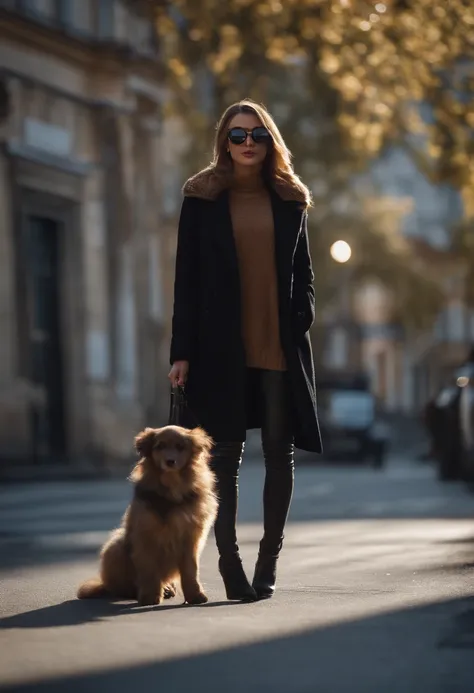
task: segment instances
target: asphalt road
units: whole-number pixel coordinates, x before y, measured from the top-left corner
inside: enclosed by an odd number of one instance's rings
[[[146,691],[214,693],[468,693],[474,692],[474,498],[461,485],[439,485],[431,468],[401,456],[392,459],[386,471],[378,472],[353,466],[321,467],[307,461],[298,467],[296,488],[284,551],[280,561],[278,591],[271,601],[243,605],[227,603],[216,567],[216,553],[211,536],[200,569],[211,603],[201,607],[182,606],[180,597],[158,608],[137,608],[133,603],[81,602],[74,599],[77,583],[95,573],[97,549],[126,506],[130,491],[125,481],[106,481],[11,485],[0,489],[0,690],[20,691],[124,693]],[[245,564],[251,574],[261,532],[262,463],[249,459],[242,469],[239,537]]]

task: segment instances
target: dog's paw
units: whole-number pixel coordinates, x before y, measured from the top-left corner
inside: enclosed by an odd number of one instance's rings
[[[164,587],[163,594],[164,599],[170,599],[176,596],[176,588],[174,584],[170,583]]]
[[[158,598],[154,595],[152,595],[148,593],[139,593],[138,598],[138,605],[141,606],[153,606],[160,603]]]
[[[186,599],[186,602],[191,605],[198,605],[203,604],[208,602],[208,598],[202,591],[191,597]]]

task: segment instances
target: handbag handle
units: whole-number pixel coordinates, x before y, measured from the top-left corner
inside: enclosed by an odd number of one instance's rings
[[[187,405],[185,390],[184,386],[171,386],[170,393],[170,408],[168,420],[168,425],[174,425],[178,426],[182,425],[184,411]]]

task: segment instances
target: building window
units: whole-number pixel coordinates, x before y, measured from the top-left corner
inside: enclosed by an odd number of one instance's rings
[[[15,10],[33,21],[49,26],[55,19],[56,10],[55,5],[56,0],[12,0],[0,4],[4,5]]]
[[[25,12],[28,13],[35,13],[36,9],[36,4],[35,0],[17,0],[16,4],[19,11]]]
[[[73,0],[56,0],[56,16],[59,23],[63,26],[68,27],[74,25],[74,13]]]
[[[98,0],[97,7],[97,32],[100,39],[105,39],[105,40],[114,38],[115,30],[115,0]]]

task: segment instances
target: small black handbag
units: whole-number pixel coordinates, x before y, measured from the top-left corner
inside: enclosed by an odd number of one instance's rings
[[[170,407],[168,421],[168,425],[180,426],[186,428],[193,428],[197,426],[197,422],[188,405],[184,386],[177,386],[175,387],[171,387],[170,396]]]

